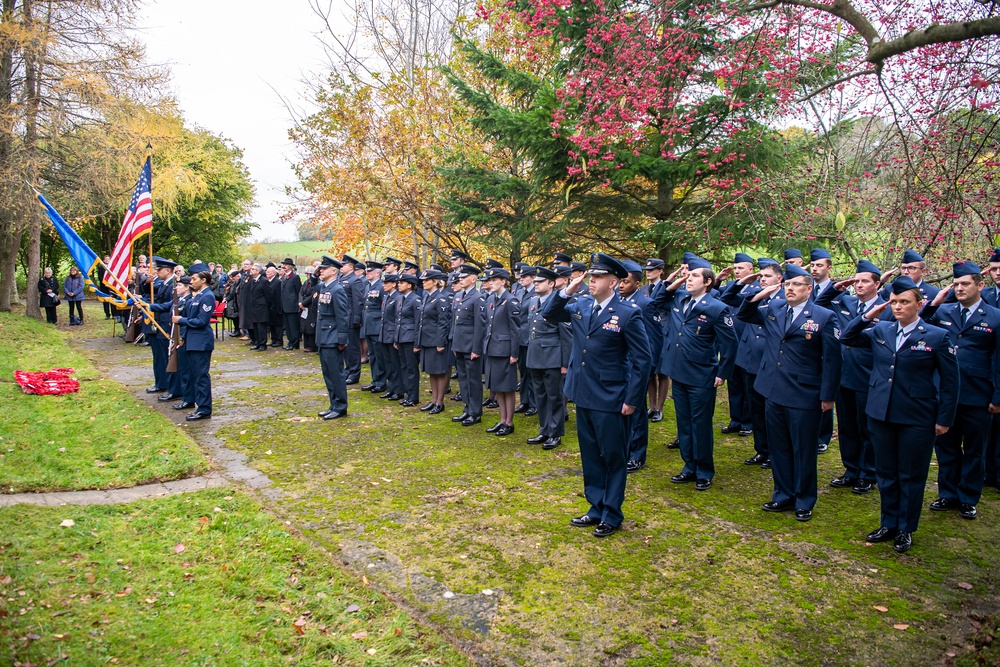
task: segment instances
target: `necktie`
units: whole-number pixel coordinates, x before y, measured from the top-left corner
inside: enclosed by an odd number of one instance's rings
[[[794,308],[790,306],[787,309],[786,313],[785,332],[787,333],[791,326],[792,322],[794,318]]]
[[[601,307],[600,304],[595,302],[594,308],[592,314],[592,319],[594,319],[598,317],[601,311]]]
[[[858,314],[859,316],[863,316],[867,310],[867,306],[868,305],[863,302],[859,304]]]
[[[690,311],[691,308],[694,301],[692,298],[688,298],[684,305],[683,312],[684,316],[686,317]]]
[[[961,313],[961,324],[963,328],[966,324],[969,318],[970,312],[968,308],[962,308]]]
[[[904,330],[902,327],[898,327],[896,341],[896,350],[898,351],[902,346],[905,342],[909,334],[904,332]]]

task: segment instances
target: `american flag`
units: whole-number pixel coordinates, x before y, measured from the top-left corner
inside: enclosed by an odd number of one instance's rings
[[[128,282],[132,261],[132,247],[135,240],[144,234],[150,232],[152,227],[151,172],[151,159],[147,157],[124,219],[117,241],[111,255],[109,268],[104,277],[104,284],[124,298],[123,288]]]

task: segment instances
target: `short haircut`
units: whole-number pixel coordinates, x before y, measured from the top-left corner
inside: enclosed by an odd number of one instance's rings
[[[783,280],[783,275],[779,265],[775,264],[769,264],[760,270],[761,273],[766,272],[772,273],[778,277]]]
[[[715,283],[715,272],[710,268],[699,268],[689,271],[691,272],[700,271],[704,277],[707,283]]]
[[[641,283],[643,279],[643,275],[642,271],[630,271],[629,274],[637,281]]]
[[[263,266],[259,263],[254,263],[251,268],[254,268],[258,270],[258,272],[263,272],[264,270]]]

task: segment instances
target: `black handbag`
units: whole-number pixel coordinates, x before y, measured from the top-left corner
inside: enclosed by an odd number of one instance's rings
[[[54,295],[51,297],[52,305],[52,306],[56,306],[60,305],[61,302],[58,296]]]

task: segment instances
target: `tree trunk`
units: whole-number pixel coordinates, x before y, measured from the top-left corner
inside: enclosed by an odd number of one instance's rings
[[[13,293],[16,273],[16,262],[22,236],[23,230],[13,229],[14,225],[10,225],[11,229],[6,233],[0,234],[0,312],[10,312],[12,307],[11,298]]]
[[[2,122],[0,129],[0,177],[8,182],[0,188],[0,311],[10,312],[16,266],[16,259],[20,246],[21,236],[14,213],[13,199],[16,189],[11,182],[13,170],[15,110],[12,104],[13,94],[13,56],[18,43],[6,28],[0,38],[0,118]],[[0,20],[3,24],[13,23],[15,0],[2,0],[2,14]]]
[[[40,105],[40,72],[44,46],[35,38],[25,50],[25,100],[26,120],[24,142],[26,176],[31,183],[36,183],[38,175],[37,148],[37,124]],[[40,244],[41,212],[38,205],[29,207],[29,234],[25,316],[41,320],[41,312],[37,287],[40,275]],[[30,32],[34,32],[36,28],[32,11],[33,0],[23,0],[22,8],[25,27]]]

